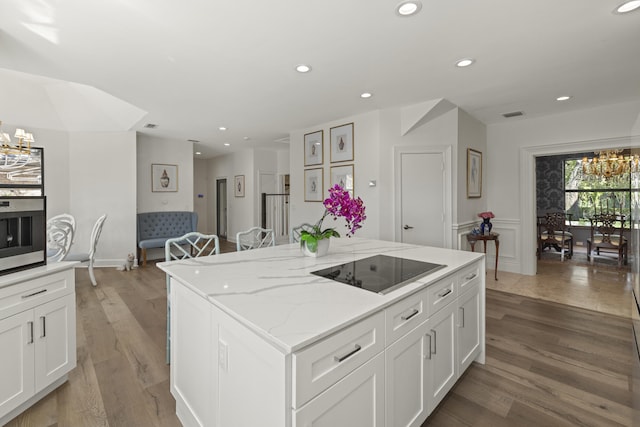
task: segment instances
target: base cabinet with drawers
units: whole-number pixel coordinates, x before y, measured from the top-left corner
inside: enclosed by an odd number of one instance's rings
[[[389,427],[420,426],[474,359],[484,364],[484,261],[479,261],[467,266],[383,308],[379,311],[291,354],[277,349],[256,332],[246,327],[224,311],[173,278],[171,289],[174,312],[171,319],[172,333],[176,343],[171,350],[171,390],[176,400],[176,412],[183,425],[215,427],[260,425],[278,427]]]
[[[66,374],[76,366],[75,297],[75,285],[73,267],[68,270],[47,275],[13,285],[0,288],[0,390],[0,426],[4,424],[66,380]]]

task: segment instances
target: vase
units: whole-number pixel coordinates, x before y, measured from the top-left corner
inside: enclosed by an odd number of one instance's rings
[[[484,235],[490,235],[492,227],[492,223],[490,222],[490,218],[484,218],[482,223],[480,224],[481,234]]]
[[[321,239],[317,241],[316,250],[312,252],[307,246],[306,241],[301,241],[301,249],[302,253],[306,256],[313,257],[320,257],[326,255],[328,252],[330,240],[329,237],[325,239]]]

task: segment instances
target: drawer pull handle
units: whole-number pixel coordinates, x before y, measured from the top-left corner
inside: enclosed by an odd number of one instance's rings
[[[357,344],[356,343],[354,350],[353,350],[346,354],[342,356],[334,356],[334,360],[337,362],[341,362],[345,360],[356,353],[361,350],[361,346]]]
[[[465,280],[470,280],[474,279],[477,275],[476,273],[473,273],[465,277]]]
[[[45,338],[46,336],[46,317],[44,316],[40,316],[42,327],[42,334],[40,338]]]
[[[429,350],[425,352],[424,358],[430,360],[431,360],[432,346],[431,335],[427,334],[426,335],[428,336],[429,340],[428,339],[429,345]]]
[[[436,330],[431,329],[431,331],[433,335],[432,354],[436,354],[436,347],[437,339],[436,341],[437,335],[435,334],[437,334]]]
[[[448,288],[450,289],[448,289],[444,292],[438,295],[441,298],[445,297],[451,293],[452,291],[452,289]]]
[[[33,321],[28,321],[30,337],[29,342],[28,340],[27,344],[33,344],[34,342],[34,328]]]
[[[413,309],[411,313],[409,315],[401,316],[401,320],[406,321],[410,319],[419,313],[419,310],[417,309]]]
[[[20,298],[25,299],[44,293],[47,292],[47,289],[44,289],[27,295],[24,295]]]

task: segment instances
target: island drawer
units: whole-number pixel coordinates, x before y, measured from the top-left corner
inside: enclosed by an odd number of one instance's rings
[[[293,409],[299,408],[314,397],[331,386],[384,349],[385,317],[384,312],[380,312],[293,354],[292,363]]]
[[[458,283],[458,290],[459,296],[466,292],[473,287],[474,284],[479,283],[480,279],[481,272],[480,263],[476,263],[462,270],[458,275],[459,278]]]
[[[427,310],[427,291],[421,291],[398,302],[392,305],[385,310],[386,320],[386,345],[388,346],[407,333],[415,327],[427,319],[428,315]]]
[[[457,293],[458,288],[457,283],[458,279],[458,275],[453,275],[444,278],[427,288],[427,299],[428,303],[427,310],[427,316],[431,316],[446,306],[451,302],[456,299],[458,292]]]
[[[0,289],[0,319],[6,318],[15,314],[53,300],[67,294],[75,291],[74,284],[74,269],[67,270],[1,288]]]

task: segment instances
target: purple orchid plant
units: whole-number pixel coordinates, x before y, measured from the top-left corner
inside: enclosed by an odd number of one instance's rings
[[[322,239],[327,239],[331,237],[340,237],[340,234],[333,228],[322,229],[323,220],[329,215],[333,216],[334,220],[340,217],[345,218],[348,230],[346,234],[349,237],[353,236],[356,231],[362,227],[362,223],[366,218],[364,203],[360,197],[356,198],[352,198],[347,190],[336,184],[336,185],[329,189],[329,197],[323,201],[325,211],[321,218],[313,227],[311,231],[301,230],[301,242],[305,242],[309,251],[315,252],[317,248],[317,242]]]

